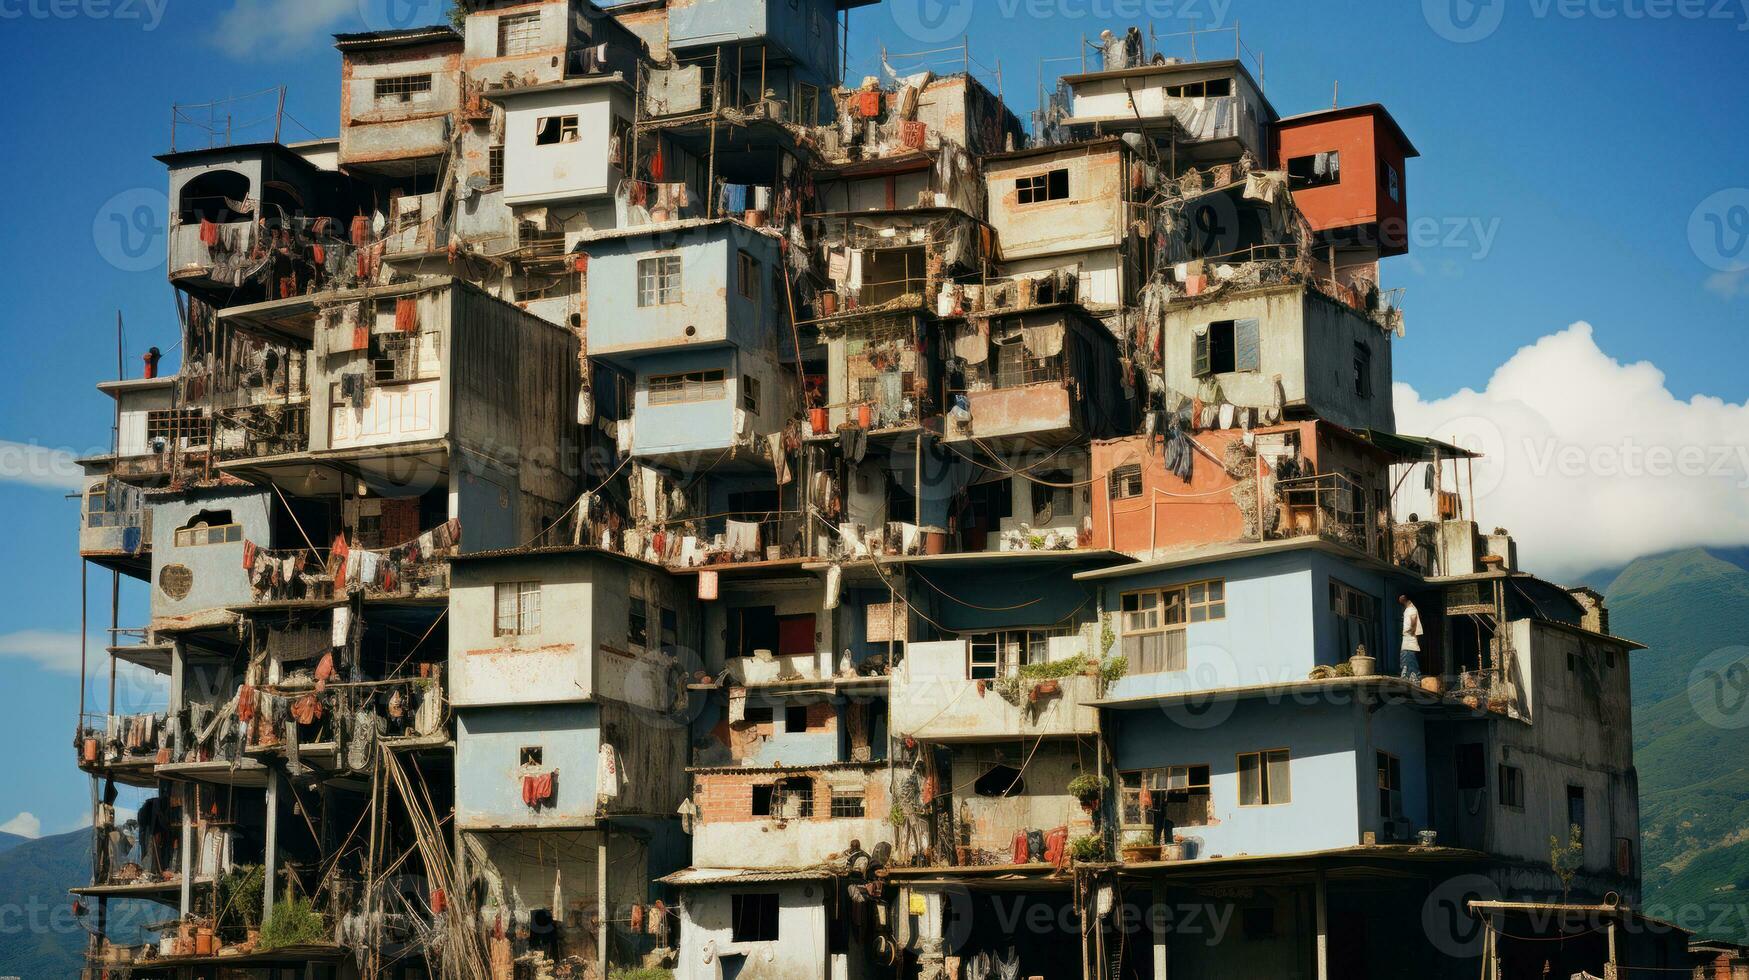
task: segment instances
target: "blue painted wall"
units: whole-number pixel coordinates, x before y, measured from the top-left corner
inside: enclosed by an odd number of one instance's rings
[[[270,494],[253,489],[241,491],[198,491],[173,499],[152,503],[152,569],[151,612],[154,618],[192,615],[201,611],[251,603],[255,597],[243,564],[244,540],[265,548],[301,546],[302,542],[275,541],[272,534]],[[193,522],[200,511],[228,511],[233,522],[241,525],[241,540],[233,543],[175,546],[175,531]],[[160,587],[164,567],[175,564],[188,568],[192,574],[192,587],[186,596],[176,600]]]
[[[591,354],[622,358],[641,353],[728,344],[751,350],[772,348],[778,341],[782,295],[774,295],[772,272],[781,260],[778,239],[727,220],[719,223],[590,242],[582,247],[589,255],[588,324]],[[681,260],[681,301],[658,306],[640,307],[637,272],[639,260],[662,255],[678,255]],[[742,296],[738,284],[738,253],[745,251],[759,262],[759,288],[754,299]]]
[[[599,757],[599,708],[591,704],[475,709],[457,712],[456,801],[458,821],[462,828],[579,826],[589,822],[596,812],[596,773]],[[523,771],[518,758],[523,746],[540,746],[544,753],[541,767],[527,772],[558,771],[556,805],[535,810],[525,805],[521,797]]]

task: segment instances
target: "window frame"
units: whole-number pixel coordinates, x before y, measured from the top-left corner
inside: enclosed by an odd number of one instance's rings
[[[516,580],[494,582],[494,637],[540,635],[542,624],[542,596],[543,588],[541,580]],[[513,590],[514,605],[510,612],[513,624],[506,627],[506,590]]]
[[[173,533],[173,548],[214,546],[240,543],[242,539],[242,523],[233,520],[222,524],[212,524],[201,522],[176,528]],[[219,535],[215,541],[214,534]]]
[[[1072,180],[1069,167],[1056,167],[1044,171],[1019,177],[1015,181],[1017,206],[1030,206],[1072,200]]]
[[[1151,792],[1164,793],[1179,791],[1190,793],[1200,790],[1205,798],[1205,812],[1201,821],[1195,823],[1174,821],[1175,827],[1207,827],[1212,816],[1212,766],[1206,763],[1185,763],[1148,768],[1119,771],[1119,786],[1118,814],[1121,827],[1126,830],[1149,829],[1153,823],[1141,817],[1140,794],[1148,777],[1159,777],[1155,782],[1146,786]],[[1125,782],[1131,777],[1137,777],[1137,784],[1133,789]],[[1202,782],[1193,781],[1195,770],[1201,770]],[[1183,783],[1174,786],[1175,776],[1183,776]],[[1132,821],[1129,814],[1133,806],[1138,818]]]
[[[753,415],[759,415],[760,387],[759,380],[750,375],[745,374],[741,376],[741,389],[739,393],[740,408]]]
[[[1140,464],[1131,463],[1115,467],[1107,474],[1108,494],[1112,500],[1129,500],[1141,498],[1145,492]]]
[[[1500,806],[1509,809],[1524,811],[1525,805],[1523,771],[1521,767],[1502,762],[1497,765],[1497,790]]]
[[[1122,593],[1117,611],[1120,648],[1129,663],[1131,674],[1179,673],[1188,669],[1187,631],[1190,626],[1226,620],[1227,599],[1225,578],[1214,578]],[[1158,670],[1144,668],[1140,647],[1149,636],[1160,636],[1162,665]],[[1168,648],[1168,634],[1181,634],[1180,648],[1175,651]],[[1147,597],[1155,600],[1152,606],[1142,605]],[[1201,598],[1192,599],[1196,589],[1201,589]],[[1131,638],[1136,639],[1136,651],[1132,654]]]
[[[1403,790],[1401,758],[1391,753],[1375,749],[1375,761],[1379,796],[1380,818],[1384,820],[1400,819],[1403,815]]]
[[[1255,808],[1292,805],[1291,750],[1285,747],[1278,747],[1237,754],[1235,774],[1238,782],[1238,807],[1243,808]],[[1245,771],[1246,759],[1255,759],[1258,773],[1258,802],[1246,803]],[[1271,783],[1270,770],[1278,755],[1287,777],[1282,799],[1276,801]]]
[[[701,370],[649,376],[646,382],[647,404],[652,407],[720,401],[727,397],[727,375],[724,369],[701,369]]]
[[[541,17],[539,12],[523,12],[498,15],[496,25],[496,56],[500,58],[525,56],[539,51]]]
[[[665,254],[639,258],[636,265],[637,304],[640,309],[653,308],[683,303],[683,268],[682,257],[678,254]]]
[[[580,142],[580,116],[575,113],[561,113],[553,115],[537,117],[534,130],[535,146],[539,147],[575,144]],[[556,124],[554,138],[547,138],[548,123]]]
[[[1014,674],[1023,664],[1042,663],[1048,657],[1049,641],[1053,637],[1073,635],[1073,632],[1059,627],[1019,627],[973,633],[960,634],[966,645],[966,678],[972,681],[992,681]],[[993,648],[991,654],[981,664],[977,651],[981,647]],[[975,672],[981,669],[994,671],[988,676],[981,676]],[[1012,649],[1017,638],[1021,645],[1017,652]]]
[[[430,101],[434,90],[434,78],[431,72],[389,76],[383,76],[372,79],[372,99],[374,104],[381,104],[386,102],[404,104]]]
[[[1341,151],[1337,149],[1315,151],[1290,158],[1285,162],[1291,189],[1297,191],[1336,186],[1342,183]],[[1334,165],[1322,176],[1315,173],[1316,158],[1325,155],[1331,157]],[[1304,161],[1304,167],[1297,166]]]
[[[762,293],[759,277],[762,265],[759,259],[747,250],[737,250],[737,293],[742,298],[755,303],[760,301]]]
[[[730,943],[778,942],[780,938],[781,904],[779,894],[774,892],[736,892],[731,894],[730,927]],[[749,909],[747,904],[757,900],[757,907]],[[753,921],[753,928],[747,928],[749,916]]]

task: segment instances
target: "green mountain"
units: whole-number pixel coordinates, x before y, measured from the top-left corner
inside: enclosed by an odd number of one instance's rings
[[[67,889],[90,879],[91,831],[81,830],[66,834],[19,842],[0,853],[0,908],[19,910],[15,928],[0,929],[0,975],[44,980],[77,979],[88,935],[70,912],[73,899]]]
[[[0,854],[22,844],[29,842],[32,838],[10,833],[0,832]]]
[[[1699,548],[1633,562],[1613,580],[1608,595],[1612,631],[1650,646],[1633,657],[1634,735],[1641,804],[1645,905],[1656,914],[1692,909],[1704,911],[1703,935],[1749,942],[1749,923],[1738,909],[1749,899],[1749,703],[1737,703],[1749,690],[1732,679],[1718,687],[1715,667],[1748,660],[1731,656],[1730,649],[1749,644],[1749,571]]]

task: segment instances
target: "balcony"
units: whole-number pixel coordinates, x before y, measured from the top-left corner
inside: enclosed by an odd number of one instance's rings
[[[1391,560],[1387,528],[1372,516],[1366,503],[1368,495],[1364,488],[1341,474],[1326,473],[1275,482],[1276,522],[1265,531],[1267,540],[1284,540],[1302,537],[1316,537],[1344,545],[1381,560]]]
[[[972,679],[972,643],[962,640],[908,644],[904,661],[894,671],[891,683],[891,728],[895,734],[931,741],[972,741],[1021,736],[1031,737],[1093,734],[1099,730],[1097,709],[1090,704],[1102,694],[1102,678],[1082,673],[1033,680],[1012,667],[1000,678]],[[1064,663],[1085,657],[1088,647],[1084,637],[1051,638],[1048,662]]]
[[[660,563],[683,568],[782,561],[809,557],[809,548],[805,536],[806,519],[800,512],[716,515],[667,532],[662,552],[655,556]],[[666,546],[667,539],[674,539],[674,545]]]
[[[78,767],[84,772],[131,786],[149,788],[158,785],[154,770],[159,763],[169,761],[170,745],[166,728],[167,714],[159,712],[133,715],[108,715],[88,713],[81,718],[76,745]]]

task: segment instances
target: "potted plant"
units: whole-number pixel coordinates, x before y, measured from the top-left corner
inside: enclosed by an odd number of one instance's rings
[[[1069,856],[1077,863],[1097,863],[1106,861],[1108,857],[1107,847],[1103,836],[1095,834],[1077,836],[1069,842],[1068,849]]]
[[[1085,811],[1092,812],[1109,785],[1109,780],[1101,774],[1082,773],[1069,780],[1066,788],[1068,793],[1078,800]]]
[[[1162,849],[1148,833],[1138,832],[1126,840],[1122,848],[1123,860],[1127,863],[1140,863],[1160,860]]]

